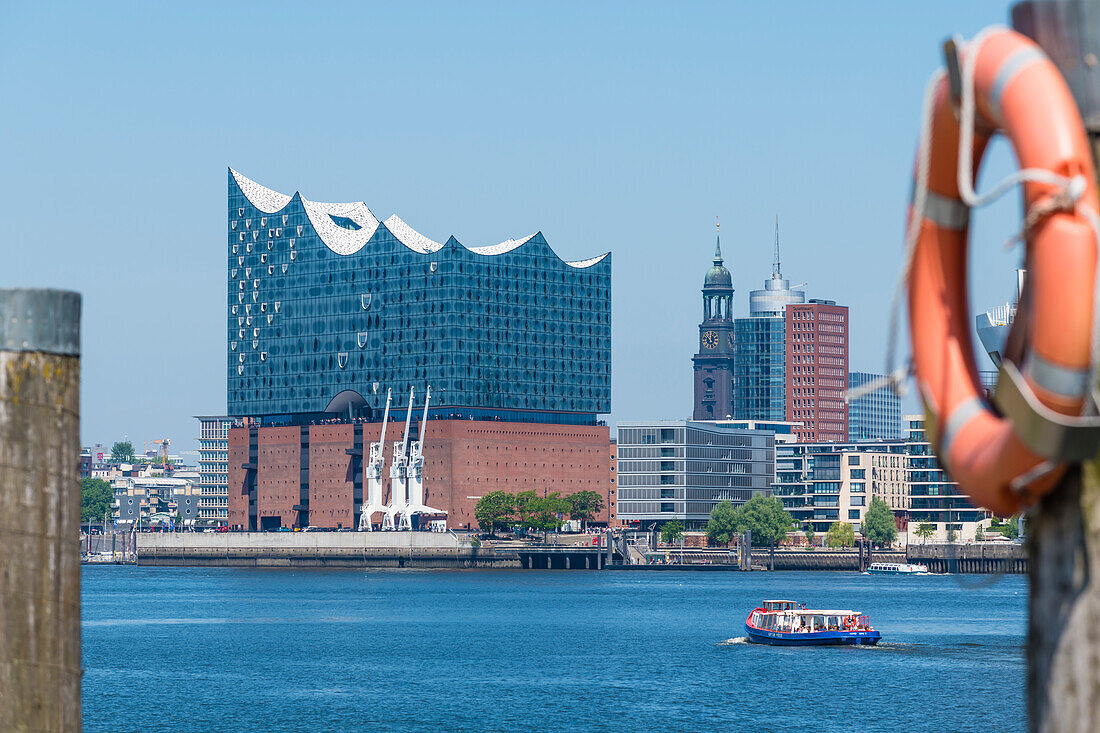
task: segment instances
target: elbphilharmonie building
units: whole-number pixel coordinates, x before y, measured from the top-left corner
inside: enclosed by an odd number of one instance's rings
[[[486,246],[465,246],[452,236],[441,243],[419,233],[395,215],[380,222],[364,203],[321,203],[271,190],[230,169],[228,179],[227,407],[230,415],[270,417],[333,413],[378,419],[388,390],[397,395],[432,386],[431,417],[586,425],[610,410],[611,323],[609,253],[578,261],[562,261],[539,233]]]

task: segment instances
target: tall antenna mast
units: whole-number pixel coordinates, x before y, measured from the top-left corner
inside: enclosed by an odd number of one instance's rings
[[[776,214],[775,223],[775,237],[774,250],[773,273],[773,277],[777,278],[781,276],[780,267],[780,244],[779,235],[778,214]]]

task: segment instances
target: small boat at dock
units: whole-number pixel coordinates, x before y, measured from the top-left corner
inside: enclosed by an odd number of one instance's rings
[[[750,642],[762,644],[793,646],[832,645],[876,645],[880,639],[880,633],[871,626],[867,616],[853,610],[812,610],[789,600],[765,600],[762,606],[754,609],[746,619],[745,628]]]
[[[929,571],[927,566],[922,564],[896,563],[872,563],[868,568],[867,572],[870,574],[899,575],[909,575],[928,574]]]

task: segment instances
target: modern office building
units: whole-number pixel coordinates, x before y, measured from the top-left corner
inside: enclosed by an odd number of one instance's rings
[[[904,439],[854,442],[776,443],[776,479],[773,490],[800,526],[812,528],[816,532],[825,532],[834,521],[847,521],[856,526],[857,531],[872,497],[882,498],[892,510],[901,535],[913,541],[915,528],[922,522],[935,525],[931,541],[947,541],[949,530],[953,528],[959,541],[973,540],[978,526],[987,526],[991,514],[974,508],[941,468],[925,437],[922,416],[907,416],[908,432]]]
[[[905,442],[900,441],[873,444],[811,443],[783,444],[777,446],[775,495],[779,497],[799,526],[819,533],[826,532],[835,521],[849,522],[858,530],[872,497],[881,498],[890,505],[900,526],[904,528],[906,514],[905,467],[907,459]]]
[[[786,421],[803,423],[795,432],[799,439],[806,442],[844,442],[848,440],[848,410],[843,397],[848,385],[848,306],[839,306],[832,300],[811,299],[807,304],[789,304],[785,311],[786,335]]]
[[[362,202],[333,204],[277,193],[230,170],[228,181],[228,412],[239,420],[228,432],[228,524],[250,530],[294,526],[357,527],[363,503],[370,442],[379,441],[387,394],[393,395],[382,476],[389,476],[393,442],[402,443],[407,413],[416,414],[409,440],[417,440],[427,387],[431,389],[423,447],[425,504],[446,511],[450,527],[471,527],[475,502],[490,490],[554,492],[597,491],[610,502],[609,430],[598,417],[610,411],[610,254],[567,263],[555,254],[540,233],[483,247],[466,247],[452,236],[441,244],[413,230],[396,215],[380,222]],[[392,484],[386,479],[383,501],[389,501]],[[405,410],[412,390],[417,404]]]
[[[695,420],[713,420],[733,417],[733,370],[735,346],[733,311],[733,290],[731,273],[723,264],[719,238],[717,243],[712,267],[706,273],[703,290],[703,319],[699,327],[699,352],[693,357],[694,373],[694,404],[693,415]]]
[[[934,525],[933,541],[946,541],[952,531],[957,541],[974,540],[977,525],[988,526],[991,513],[973,506],[940,464],[926,435],[923,415],[907,415],[905,419],[908,427],[907,442],[908,453],[907,476],[910,497],[909,520],[910,536],[921,523]]]
[[[200,423],[199,450],[199,519],[209,524],[225,525],[228,520],[228,430],[234,423],[234,418],[225,416],[195,416]]]
[[[812,528],[816,532],[826,532],[835,521],[846,521],[858,527],[874,493],[868,475],[869,452],[862,451],[857,445],[838,443],[790,443],[776,446],[776,479],[773,490],[801,528]],[[880,444],[871,449],[886,454],[892,452],[904,459],[904,444],[899,441],[894,444]]]
[[[901,399],[890,387],[884,387],[868,394],[848,402],[848,441],[859,441],[885,439],[889,440],[901,438]],[[848,376],[848,389],[851,390],[882,378],[882,375],[864,372],[850,372]]]
[[[768,493],[774,477],[775,451],[774,436],[772,432],[731,428],[716,423],[685,420],[656,421],[619,423],[617,443],[618,467],[618,518],[622,523],[643,526],[678,519],[689,529],[704,528],[713,508],[723,500],[741,505],[757,493]]]
[[[610,412],[610,253],[570,263],[558,258],[540,233],[481,247],[466,247],[452,236],[440,244],[419,233],[395,215],[382,222],[362,203],[322,203],[273,191],[230,169],[228,177],[228,249],[227,378],[229,415],[269,418],[337,413],[378,419],[388,389],[399,395],[430,384],[435,396],[430,416],[481,417],[519,422],[595,425],[599,414]]]
[[[806,302],[805,291],[790,286],[790,282],[781,273],[779,237],[777,219],[772,275],[764,283],[764,289],[750,291],[748,316],[734,319],[734,337],[736,352],[734,357],[732,415],[736,419],[751,420],[784,421],[786,417],[785,389],[786,351],[786,331],[785,312],[788,305]]]

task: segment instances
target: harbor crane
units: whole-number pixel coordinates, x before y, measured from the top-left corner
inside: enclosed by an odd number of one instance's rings
[[[390,505],[384,511],[382,530],[395,530],[395,518],[400,517],[400,521],[404,524],[404,513],[408,504],[407,478],[408,474],[408,441],[414,397],[414,388],[410,388],[410,395],[404,433],[402,441],[395,441],[393,445],[393,456],[391,466],[391,498]]]
[[[429,405],[431,394],[429,385],[426,391],[424,410],[420,425],[419,440],[414,441],[410,447],[407,485],[408,485],[407,495],[408,503],[401,519],[401,529],[412,529],[411,519],[414,514],[447,515],[446,511],[432,508],[424,504],[423,473],[423,449]]]
[[[385,440],[392,395],[392,389],[387,391],[386,403],[379,441],[370,443],[369,463],[367,469],[367,504],[362,507],[358,527],[359,531],[373,531],[372,518],[375,512],[385,511],[386,507],[382,502],[383,490],[383,473]]]
[[[165,439],[153,440],[154,444],[160,446],[159,450],[161,455],[162,464],[166,472],[169,472],[171,469],[168,456],[168,450],[170,443],[170,439],[166,438]]]

